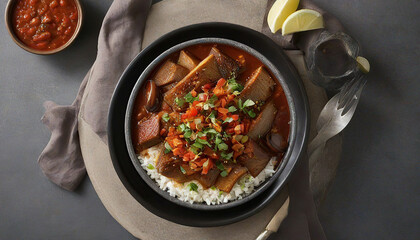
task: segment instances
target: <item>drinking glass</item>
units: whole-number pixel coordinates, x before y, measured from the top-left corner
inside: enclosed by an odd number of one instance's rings
[[[338,32],[332,33],[324,30],[309,46],[307,54],[306,62],[309,72],[310,79],[317,85],[331,91],[337,91],[346,83],[356,79],[360,78],[362,74],[357,65],[356,58],[359,54],[360,48],[358,43],[350,36],[342,32]]]

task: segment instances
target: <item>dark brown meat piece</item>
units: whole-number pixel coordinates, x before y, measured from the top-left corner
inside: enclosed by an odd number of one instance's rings
[[[180,166],[181,160],[175,157],[172,153],[172,152],[165,154],[162,148],[162,152],[159,157],[156,163],[156,168],[158,172],[159,173],[166,177],[170,178],[180,183],[186,182],[191,180],[190,176],[183,173],[182,172]]]
[[[247,81],[239,97],[243,101],[247,101],[245,100],[250,99],[255,102],[260,101],[264,101],[268,99],[272,93],[275,83],[274,81],[264,68],[261,66],[254,71]]]
[[[258,116],[251,123],[249,131],[247,135],[252,139],[256,141],[258,140],[260,136],[263,137],[271,128],[273,121],[274,120],[276,115],[277,109],[274,104],[273,101],[269,101],[263,106],[262,110]]]
[[[209,188],[214,185],[220,173],[220,170],[216,168],[211,168],[213,169],[209,170],[207,174],[196,173],[194,179],[198,181],[203,187],[205,189]]]
[[[163,86],[172,83],[177,82],[184,78],[188,73],[189,71],[188,69],[169,60],[167,60],[160,68],[156,73],[154,77],[153,78],[157,86]]]
[[[161,142],[162,140],[160,137],[160,117],[162,117],[158,114],[154,114],[146,120],[139,123],[138,132],[139,130],[138,137],[138,147],[141,151],[142,150],[157,144]]]
[[[221,76],[218,70],[216,61],[214,55],[209,55],[207,58],[200,62],[198,66],[195,68],[186,76],[175,86],[164,94],[164,100],[175,110],[183,109],[181,108],[184,106],[180,106],[176,104],[175,100],[177,97],[182,98],[193,89],[198,90],[202,86],[209,83],[219,80]],[[185,107],[188,104],[184,104]]]
[[[264,169],[271,158],[271,155],[269,155],[268,151],[267,151],[261,147],[254,141],[250,139],[245,145],[245,149],[244,154],[239,157],[238,160],[241,164],[245,166],[253,177],[255,177]]]
[[[218,68],[222,76],[226,79],[233,77],[237,77],[239,75],[241,68],[240,70],[240,65],[235,60],[224,54],[218,49],[215,47],[213,47],[210,52],[211,55],[212,53],[215,57],[218,65]]]
[[[243,167],[239,165],[236,165],[229,174],[225,177],[220,176],[218,177],[216,182],[215,185],[219,190],[229,193],[234,185],[243,175],[247,173],[247,168]]]
[[[192,70],[198,65],[200,61],[195,57],[193,55],[186,51],[182,50],[180,53],[177,64],[178,64],[186,68],[191,71]]]

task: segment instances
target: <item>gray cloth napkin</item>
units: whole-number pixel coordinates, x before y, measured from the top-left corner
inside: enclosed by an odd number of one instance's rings
[[[50,101],[45,103],[46,112],[42,119],[43,123],[47,125],[52,133],[51,139],[39,158],[39,164],[45,175],[56,184],[68,190],[74,190],[80,183],[86,172],[80,150],[77,128],[77,121],[80,105],[81,97],[86,89],[83,113],[83,117],[106,144],[107,138],[106,132],[108,108],[112,93],[122,72],[128,64],[140,50],[147,13],[151,4],[150,0],[115,0],[105,17],[98,40],[98,52],[96,61],[82,83],[77,98],[71,106],[59,106]],[[289,182],[289,188],[291,201],[289,209],[289,215],[281,226],[279,234],[273,235],[271,239],[326,239],[316,214],[316,210],[309,187],[309,178],[308,163],[306,159],[297,167]],[[284,48],[289,49],[300,48],[305,51],[311,40],[317,37],[321,30],[295,34],[291,37],[283,37],[278,33],[274,35],[269,31],[265,18],[264,20],[263,32]],[[323,13],[327,28],[333,29],[342,29],[338,21],[330,15],[315,6],[309,1],[302,0],[300,8],[311,8]],[[267,6],[267,13],[274,1],[269,0]]]
[[[151,0],[114,0],[103,21],[98,40],[98,51],[96,60],[81,84],[76,100],[69,106],[59,106],[48,100],[44,105],[46,111],[41,120],[51,131],[51,139],[39,157],[38,162],[44,174],[53,182],[63,188],[72,191],[79,185],[86,172],[79,144],[78,127],[77,120],[82,97],[88,84],[89,88],[85,101],[84,118],[103,141],[107,143],[107,117],[109,105],[112,94],[121,74],[131,60],[140,52],[143,33],[148,11],[151,5]]]

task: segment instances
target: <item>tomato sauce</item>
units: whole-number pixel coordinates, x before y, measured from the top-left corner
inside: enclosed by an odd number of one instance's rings
[[[74,0],[18,0],[14,8],[12,18],[14,31],[18,38],[27,46],[39,50],[53,50],[63,45],[70,40],[76,29],[78,21],[78,10]]]

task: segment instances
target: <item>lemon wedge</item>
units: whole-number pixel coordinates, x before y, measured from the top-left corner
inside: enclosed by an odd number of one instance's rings
[[[274,33],[278,31],[282,26],[287,17],[294,12],[295,12],[299,4],[299,0],[277,0],[272,6],[268,14],[267,19],[268,25],[272,33]]]
[[[324,24],[322,15],[318,12],[313,10],[307,9],[302,9],[293,13],[289,16],[287,18],[284,22],[282,26],[282,35],[285,35],[297,32],[307,31],[310,30],[322,28],[324,27]]]
[[[370,65],[369,61],[365,58],[360,56],[359,55],[356,59],[358,66],[363,73],[368,73],[370,70]]]

